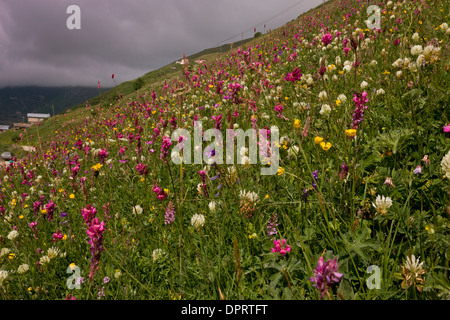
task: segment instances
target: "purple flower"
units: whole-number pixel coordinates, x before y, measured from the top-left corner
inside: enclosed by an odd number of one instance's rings
[[[175,211],[174,206],[172,202],[173,201],[170,201],[167,207],[166,212],[164,217],[165,219],[165,224],[171,224],[175,219]]]
[[[267,224],[267,232],[269,237],[273,237],[277,235],[278,218],[277,213],[274,213],[272,217],[269,220]]]
[[[339,175],[339,177],[341,181],[345,179],[346,178],[348,174],[349,166],[344,163],[346,162],[343,162],[340,167],[342,171],[341,172]]]
[[[344,274],[338,272],[338,267],[337,258],[333,259],[335,260],[329,259],[325,264],[321,255],[318,261],[317,267],[314,271],[314,277],[311,277],[310,280],[313,284],[319,291],[321,295],[321,299],[323,298],[324,294],[328,292],[328,290],[334,283],[338,283]]]
[[[421,174],[422,170],[422,167],[419,165],[417,165],[417,166],[413,172],[413,173],[417,175]]]

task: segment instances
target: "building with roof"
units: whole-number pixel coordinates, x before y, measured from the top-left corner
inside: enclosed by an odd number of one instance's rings
[[[33,124],[41,122],[46,118],[49,118],[50,116],[50,114],[32,113],[27,113],[28,123]]]

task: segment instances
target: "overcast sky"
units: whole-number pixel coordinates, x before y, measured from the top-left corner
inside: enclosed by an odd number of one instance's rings
[[[181,58],[184,51],[188,55],[222,44],[240,40],[242,31],[245,38],[252,37],[256,26],[257,31],[264,32],[264,27],[274,29],[297,17],[302,13],[320,4],[321,0],[126,0],[0,0],[0,87],[23,85],[57,86],[70,85],[96,86],[99,80],[104,87],[113,87],[112,72],[118,83],[134,79],[148,72],[159,68]],[[80,29],[69,30],[66,23],[72,14],[66,12],[69,5],[77,5],[80,9]]]

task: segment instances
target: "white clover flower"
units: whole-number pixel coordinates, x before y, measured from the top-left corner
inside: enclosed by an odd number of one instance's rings
[[[411,48],[411,55],[416,56],[417,56],[423,53],[423,47],[420,45],[416,45]]]
[[[425,58],[424,54],[420,54],[417,59],[416,62],[417,65],[420,66],[425,62],[426,58]]]
[[[323,104],[320,111],[318,112],[323,115],[327,115],[331,113],[331,107],[327,104]]]
[[[299,153],[299,147],[297,146],[293,146],[288,149],[288,153],[289,157],[296,157]]]
[[[352,66],[351,65],[348,65],[344,66],[343,70],[347,73],[348,73],[352,70]]]
[[[362,90],[363,89],[364,89],[368,87],[368,82],[364,81],[362,81],[360,86]]]
[[[8,271],[4,270],[0,270],[0,285],[2,285],[4,281],[8,278]]]
[[[376,93],[377,95],[381,95],[385,94],[385,93],[384,89],[380,88],[381,89],[378,89]]]
[[[257,193],[255,192],[254,192],[243,190],[240,191],[240,196],[241,200],[247,200],[247,201],[255,203],[259,201],[259,197]]]
[[[12,241],[15,239],[19,236],[19,232],[17,230],[13,230],[8,234],[7,238]]]
[[[203,214],[194,214],[191,219],[191,225],[195,227],[195,228],[199,228],[203,226],[205,223],[205,218]]]
[[[2,258],[4,256],[8,255],[10,253],[10,249],[8,248],[2,248],[0,252],[0,258]]]
[[[60,252],[60,250],[59,249],[55,247],[50,247],[52,248],[49,248],[47,252],[47,256],[51,259],[52,259],[58,256]]]
[[[410,256],[408,256],[406,262],[404,266],[407,271],[412,274],[415,275],[416,278],[420,276],[420,272],[423,268],[423,263],[425,262],[420,262],[419,264],[420,257],[417,258],[417,260],[413,253],[410,258]]]
[[[420,39],[420,37],[418,33],[417,32],[412,35],[412,39],[414,42],[418,42]]]
[[[442,158],[441,162],[441,166],[443,173],[444,171],[444,176],[448,178],[446,179],[450,179],[450,151]]]
[[[50,262],[50,257],[47,255],[45,255],[40,258],[40,262],[42,265],[46,264]]]
[[[376,66],[378,64],[377,60],[373,60],[370,62],[370,66]]]
[[[318,94],[320,95],[318,96],[320,100],[324,100],[327,99],[327,93],[326,91],[322,91]]]
[[[447,23],[443,23],[442,25],[441,23],[440,29],[445,32],[449,27]]]
[[[154,262],[155,262],[163,257],[163,250],[159,248],[154,250],[153,249],[152,256]]]
[[[342,62],[341,59],[340,55],[339,57],[338,55],[335,60],[335,62],[336,66],[340,66]]]
[[[416,72],[418,71],[417,64],[417,63],[413,61],[414,62],[412,62],[408,65],[408,69],[412,72]]]
[[[399,58],[391,65],[396,68],[401,68],[403,64],[403,59]]]
[[[142,214],[143,210],[143,208],[139,205],[137,205],[132,208],[133,214],[138,215]]]
[[[29,265],[27,264],[21,264],[18,268],[17,272],[20,274],[26,273],[29,269]]]
[[[209,202],[208,206],[211,212],[215,213],[216,211],[216,202],[214,201],[210,201],[212,202]]]
[[[347,98],[345,94],[340,94],[337,99],[338,100],[342,101],[341,102],[341,103],[345,103],[347,100]]]
[[[402,71],[401,70],[396,72],[396,76],[397,78],[401,78],[403,75]]]
[[[375,203],[372,203],[373,207],[375,208],[378,213],[383,214],[387,214],[387,210],[391,207],[393,202],[392,201],[390,197],[386,197],[378,195],[375,201]]]

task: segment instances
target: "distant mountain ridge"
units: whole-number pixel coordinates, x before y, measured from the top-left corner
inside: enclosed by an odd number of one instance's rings
[[[57,114],[66,110],[71,107],[84,102],[99,94],[99,89],[96,87],[84,87],[78,86],[68,87],[51,87],[29,86],[21,86],[19,87],[6,87],[0,89],[0,125],[12,125],[13,122],[27,121],[26,117],[27,113],[49,113],[50,115]],[[110,88],[101,88],[102,92],[110,90]]]

